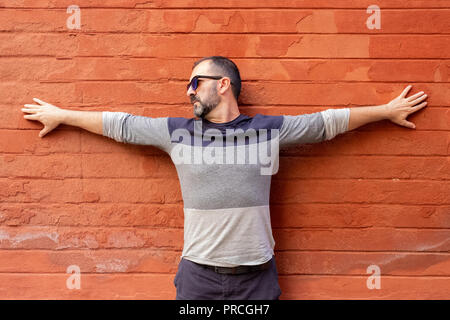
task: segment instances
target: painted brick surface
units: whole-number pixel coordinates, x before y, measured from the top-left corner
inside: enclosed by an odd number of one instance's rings
[[[384,121],[369,124],[320,144],[297,146],[281,151],[280,170],[272,180],[271,210],[282,299],[450,299],[450,2],[446,0],[337,0],[331,1],[301,0],[147,1],[125,0],[100,1],[0,0],[0,299],[174,299],[173,281],[183,243],[183,204],[176,171],[168,156],[156,148],[122,144],[71,126],[61,126],[40,140],[41,123],[25,120],[20,108],[35,97],[64,108],[79,110],[119,111],[148,116],[193,116],[184,88],[194,61],[206,55],[224,55],[237,62],[244,82],[239,104],[244,114],[305,114],[327,109],[384,104],[397,96],[408,83],[414,84],[411,94],[424,90],[428,95],[428,107],[407,118],[418,126],[415,131]],[[67,8],[74,3],[81,8],[81,30],[67,28]],[[375,4],[381,8],[381,29],[367,28],[367,7]],[[373,264],[381,270],[381,289],[369,289],[367,268]],[[69,289],[67,267],[75,265],[81,270],[81,289]]]

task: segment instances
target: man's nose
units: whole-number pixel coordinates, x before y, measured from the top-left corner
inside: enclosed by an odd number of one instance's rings
[[[186,94],[189,98],[191,95],[195,95],[196,93],[196,91],[192,89],[192,86],[190,86],[187,91]]]

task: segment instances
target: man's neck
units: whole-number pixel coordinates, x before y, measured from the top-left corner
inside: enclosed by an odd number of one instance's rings
[[[219,104],[219,105],[205,116],[205,119],[211,122],[216,123],[226,123],[231,121],[237,118],[240,114],[238,106],[235,102],[234,104],[227,105],[229,106]]]

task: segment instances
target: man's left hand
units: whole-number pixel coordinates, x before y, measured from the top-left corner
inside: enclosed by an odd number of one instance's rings
[[[411,85],[408,85],[398,97],[389,102],[386,106],[388,117],[388,119],[397,124],[403,126],[413,129],[415,129],[415,124],[406,120],[409,115],[423,108],[427,105],[427,102],[421,102],[427,98],[427,95],[422,91],[407,98],[405,97],[412,87]]]

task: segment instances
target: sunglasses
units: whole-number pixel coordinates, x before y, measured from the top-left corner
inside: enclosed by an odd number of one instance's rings
[[[192,89],[195,90],[198,88],[198,83],[200,78],[213,79],[218,80],[223,78],[223,76],[213,76],[201,75],[197,75],[192,78],[192,79],[187,85],[187,91],[192,85]]]

